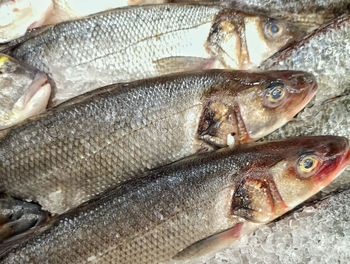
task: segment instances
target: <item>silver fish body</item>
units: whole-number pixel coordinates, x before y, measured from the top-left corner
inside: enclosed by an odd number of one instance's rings
[[[53,213],[60,213],[92,198],[106,189],[128,180],[147,170],[172,162],[199,151],[211,150],[220,147],[231,146],[255,140],[281,126],[302,109],[315,93],[315,82],[310,74],[299,72],[267,72],[259,74],[251,74],[244,72],[214,70],[200,73],[187,73],[109,86],[72,100],[27,123],[13,128],[0,141],[0,190],[18,198],[37,201],[45,209]],[[273,86],[281,89],[283,84],[285,99],[280,107],[272,106],[264,98]],[[258,122],[252,113],[256,112],[261,117],[262,112],[265,117]]]
[[[14,57],[47,73],[55,81],[57,89],[56,96],[57,103],[89,90],[113,83],[129,81],[162,75],[169,73],[201,69],[224,68],[239,69],[255,67],[264,59],[271,55],[296,38],[297,30],[283,22],[275,21],[271,22],[268,18],[249,15],[219,6],[195,5],[172,5],[168,4],[133,7],[108,11],[84,19],[63,23],[42,29],[42,32],[31,38],[31,33],[24,37],[28,40],[16,46],[11,53]],[[281,27],[281,32],[265,34],[265,28],[268,23],[278,23]],[[278,33],[278,37],[270,36]]]
[[[263,63],[261,69],[283,69],[296,70],[301,69],[309,71],[315,75],[318,85],[318,92],[315,98],[315,103],[320,103],[328,99],[345,94],[350,93],[350,76],[349,72],[350,66],[350,61],[347,59],[350,54],[350,47],[349,43],[350,35],[350,16],[346,15],[336,19],[329,24],[317,30],[303,40],[270,58]]]
[[[81,206],[77,209],[59,217],[40,230],[28,239],[2,254],[2,263],[121,263],[158,263],[183,257],[192,258],[198,249],[209,245],[213,242],[219,242],[220,233],[232,228],[232,236],[228,240],[235,240],[284,213],[321,188],[325,183],[335,177],[338,171],[350,162],[349,144],[345,138],[333,137],[310,137],[246,146],[235,149],[201,154],[148,173],[143,177],[129,182],[105,193],[100,197]],[[316,169],[309,178],[301,180],[300,175],[292,169],[298,164],[298,159],[308,151],[316,151],[326,161],[320,161],[322,168],[329,169],[327,174],[321,180]],[[278,177],[281,172],[283,177]],[[291,192],[291,184],[294,188]]]
[[[273,17],[285,19],[300,24],[304,24],[307,26],[314,26],[321,25],[349,11],[350,9],[350,2],[347,0],[314,0],[310,1],[306,0],[291,1],[287,0],[269,0],[264,2],[257,0],[229,0],[227,1],[222,1],[223,4],[228,5],[240,10],[246,10],[246,12],[259,12],[264,14],[268,14]]]

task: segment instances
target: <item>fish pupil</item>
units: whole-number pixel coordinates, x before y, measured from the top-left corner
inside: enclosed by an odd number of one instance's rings
[[[313,166],[313,160],[311,159],[305,159],[304,162],[304,168],[309,169]]]
[[[279,29],[276,25],[271,25],[271,28],[270,29],[273,34],[274,34],[278,33]]]
[[[281,89],[274,89],[271,93],[272,98],[275,99],[279,99],[280,98],[282,93]]]

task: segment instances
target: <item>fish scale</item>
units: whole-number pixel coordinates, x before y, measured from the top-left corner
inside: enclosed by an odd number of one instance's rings
[[[183,83],[181,90],[174,86],[155,85],[153,91],[134,92],[126,93],[125,99],[118,99],[115,95],[104,99],[113,103],[107,103],[110,113],[109,122],[95,122],[99,115],[103,113],[106,105],[103,100],[95,104],[96,108],[88,106],[84,111],[88,116],[75,109],[54,115],[50,115],[46,118],[17,128],[15,132],[9,134],[18,142],[2,140],[2,151],[1,174],[7,177],[2,177],[2,184],[10,193],[38,201],[52,212],[59,212],[78,204],[90,198],[94,194],[99,193],[105,189],[127,179],[132,175],[147,168],[152,168],[186,156],[194,151],[196,124],[185,125],[187,112],[197,115],[198,122],[200,107],[192,107],[199,103],[200,97],[198,93]],[[133,105],[148,101],[160,93],[165,93],[162,98],[145,106],[141,117],[133,117],[135,111],[128,112],[129,107],[134,109]],[[78,173],[86,173],[96,179],[101,178],[101,183],[91,185],[91,181],[82,181],[82,178],[70,177]],[[64,126],[68,129],[57,134],[57,138],[52,138],[52,131],[44,124],[49,124],[51,128],[58,129]],[[12,180],[19,182],[26,187],[29,193],[18,191]],[[88,124],[96,125],[93,129],[86,130]],[[148,148],[140,143],[148,139]],[[83,124],[78,120],[84,115],[86,119]],[[60,200],[60,191],[64,193],[64,200]],[[37,133],[38,127],[42,127],[41,134]],[[180,105],[178,98],[183,98]],[[9,147],[11,154],[6,151]],[[178,129],[169,129],[176,126]],[[94,129],[102,131],[97,133]]]
[[[108,12],[104,15],[94,16],[85,19],[83,24],[80,20],[72,22],[59,24],[51,29],[43,35],[35,38],[24,43],[14,53],[15,57],[21,58],[24,61],[29,62],[39,69],[50,72],[50,64],[40,61],[36,52],[29,52],[39,45],[41,51],[38,56],[44,58],[49,62],[58,57],[69,65],[74,66],[90,62],[94,59],[104,57],[104,63],[110,66],[116,63],[115,57],[108,58],[108,55],[118,54],[128,47],[136,44],[140,41],[157,35],[161,35],[192,26],[197,26],[205,22],[209,23],[221,8],[219,7],[209,7],[205,6],[201,7],[179,8],[174,12],[170,12],[168,5],[158,7],[156,11],[152,8],[116,10]],[[85,32],[92,32],[95,38],[87,45],[81,45],[81,39],[88,38]],[[164,21],[165,17],[173,23],[155,23],[155,21]],[[132,26],[132,34],[129,28],[124,25]],[[105,37],[107,32],[112,33],[109,37]],[[141,61],[132,66],[142,65]],[[103,47],[110,47],[110,52]],[[116,14],[118,14],[118,19],[115,18]],[[122,25],[120,21],[124,21]]]

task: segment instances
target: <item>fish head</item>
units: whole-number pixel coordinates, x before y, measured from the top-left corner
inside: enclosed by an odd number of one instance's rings
[[[302,35],[302,32],[296,27],[291,24],[286,22],[282,20],[278,20],[259,16],[246,16],[244,19],[244,23],[245,29],[244,31],[246,47],[249,58],[246,62],[245,68],[247,69],[258,66],[266,59],[290,44]]]
[[[256,76],[256,84],[239,91],[236,97],[236,103],[237,107],[236,114],[241,121],[245,134],[242,144],[248,141],[257,140],[272,132],[286,123],[305,107],[308,102],[312,99],[316,92],[316,80],[311,74],[303,72],[281,71],[266,72]]]
[[[219,59],[224,68],[239,69],[252,69],[256,68],[266,59],[290,44],[302,35],[302,31],[296,27],[282,20],[273,19],[262,16],[252,15],[230,10],[225,10],[218,15],[210,33],[207,44],[212,53]]]
[[[316,90],[316,82],[314,77],[309,73],[293,71],[273,71],[256,73],[252,74],[244,71],[232,72],[227,71],[224,77],[227,81],[208,96],[209,99],[204,103],[205,106],[201,116],[197,132],[200,139],[207,141],[219,147],[235,146],[257,140],[272,132],[283,125],[296,115],[312,98],[315,94]]]
[[[238,185],[233,196],[232,209],[232,214],[246,219],[253,222],[266,223],[278,217],[303,202],[326,186],[350,164],[350,153],[349,142],[345,137],[327,136],[318,136],[314,137],[305,137],[293,138],[281,141],[264,143],[258,146],[257,152],[260,152],[261,158],[255,158],[256,161],[251,164],[242,180]]]
[[[0,129],[4,129],[14,125],[32,116],[39,114],[45,110],[51,94],[51,86],[48,82],[46,74],[38,72],[38,71],[25,66],[14,59],[4,54],[0,54]]]

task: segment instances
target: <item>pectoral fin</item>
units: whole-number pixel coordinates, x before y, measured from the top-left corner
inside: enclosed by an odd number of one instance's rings
[[[176,255],[173,259],[178,260],[184,260],[201,256],[209,253],[214,252],[227,247],[241,236],[241,230],[244,223],[237,223],[234,227],[217,234],[211,236],[202,240],[196,242],[183,250]]]
[[[155,64],[157,69],[160,74],[167,74],[171,72],[179,72],[186,71],[201,70],[213,68],[212,67],[215,61],[212,59],[208,58],[192,57],[180,56],[178,57],[170,57],[164,58],[154,61]]]

